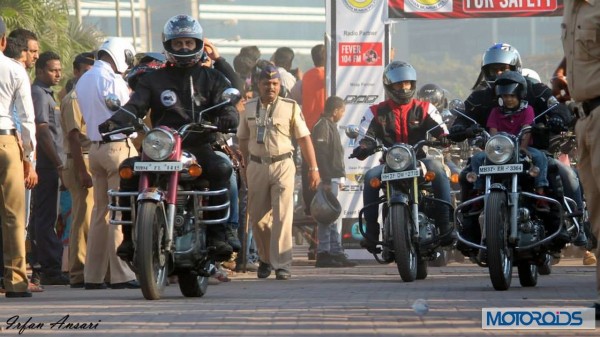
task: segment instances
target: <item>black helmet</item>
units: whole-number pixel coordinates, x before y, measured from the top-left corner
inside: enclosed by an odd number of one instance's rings
[[[161,68],[165,67],[166,61],[163,56],[163,61],[156,59],[150,59],[148,54],[141,59],[140,63],[132,68],[127,74],[126,79],[128,83],[130,88],[135,91],[136,86],[140,77]],[[143,60],[146,62],[141,62]]]
[[[341,205],[335,195],[331,191],[323,189],[320,185],[314,196],[310,205],[310,211],[312,216],[318,223],[325,224],[330,224],[337,220],[341,213]]]
[[[427,101],[434,105],[437,109],[437,110],[441,112],[448,107],[448,101],[446,97],[446,91],[438,85],[434,84],[427,84],[421,87],[417,93],[417,98],[423,101]]]
[[[520,110],[528,104],[524,100],[527,95],[527,84],[526,80],[519,72],[513,71],[506,71],[499,75],[497,79],[494,83],[494,92],[498,99],[499,106],[503,106],[502,95],[516,95],[520,101],[520,105],[513,109],[502,109],[502,112],[506,114],[512,114]]]
[[[520,99],[526,98],[527,92],[527,83],[525,78],[519,73],[515,71],[506,71],[499,75],[494,83],[494,91],[496,96],[508,94],[516,95]]]
[[[178,66],[188,66],[197,63],[202,56],[204,48],[203,37],[203,30],[199,23],[193,18],[187,15],[178,15],[169,19],[166,23],[163,30],[162,39],[163,45],[168,61]],[[173,50],[170,41],[177,38],[192,38],[196,40],[196,47],[194,50],[184,49],[177,51]]]
[[[395,102],[401,104],[407,104],[413,96],[416,90],[416,85],[417,77],[416,70],[408,63],[400,61],[393,61],[385,67],[383,77],[383,82],[386,94]],[[394,90],[391,85],[405,81],[411,81],[411,89],[407,90],[399,89],[401,90]]]
[[[508,65],[512,71],[521,72],[521,68],[522,68],[520,55],[516,48],[508,44],[502,43],[497,43],[487,49],[483,55],[481,70],[484,75],[486,80],[492,82],[496,80],[496,71],[493,69],[495,65]]]

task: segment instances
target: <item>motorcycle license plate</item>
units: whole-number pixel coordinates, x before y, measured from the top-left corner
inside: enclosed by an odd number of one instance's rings
[[[508,164],[506,165],[494,165],[480,166],[479,169],[479,174],[498,174],[515,173],[519,173],[523,171],[523,165],[521,164]]]
[[[419,170],[409,170],[411,171],[394,172],[382,173],[381,177],[382,181],[386,181],[404,179],[411,178],[419,176]]]
[[[183,164],[180,162],[136,162],[134,165],[134,171],[147,171],[151,172],[156,171],[179,171],[183,169]]]

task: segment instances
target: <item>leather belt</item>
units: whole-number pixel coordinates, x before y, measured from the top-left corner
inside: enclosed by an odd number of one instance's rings
[[[292,152],[291,152],[280,155],[269,157],[264,157],[256,156],[251,154],[250,156],[250,160],[261,164],[270,164],[284,160],[292,157]]]
[[[66,155],[68,159],[73,159],[73,157],[71,153],[67,153]],[[88,158],[89,154],[87,153],[82,153],[82,157],[84,158]]]
[[[0,129],[0,135],[16,135],[17,132],[16,129]]]
[[[125,139],[120,139],[105,141],[104,140],[100,141],[91,141],[92,144],[101,144],[99,145],[105,144],[117,142],[126,142],[127,140],[127,138],[123,138]]]
[[[581,103],[581,107],[585,116],[589,116],[592,112],[594,110],[599,106],[600,106],[600,96],[599,96],[592,99],[584,101]]]

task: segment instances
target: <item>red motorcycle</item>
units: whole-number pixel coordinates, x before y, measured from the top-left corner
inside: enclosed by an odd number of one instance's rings
[[[141,161],[134,162],[130,165],[122,164],[119,172],[121,179],[139,179],[139,190],[132,192],[109,190],[110,204],[110,224],[132,226],[132,233],[135,252],[130,266],[137,275],[143,295],[148,300],[160,299],[169,275],[177,275],[180,289],[185,297],[202,297],[206,292],[209,278],[215,269],[214,262],[211,256],[211,247],[207,246],[207,226],[225,223],[229,217],[228,189],[208,190],[209,183],[203,176],[202,168],[193,154],[182,148],[183,139],[190,133],[218,131],[216,126],[202,122],[202,113],[236,101],[240,96],[239,91],[232,88],[223,93],[222,102],[198,113],[197,121],[181,126],[178,130],[165,126],[159,126],[149,129],[136,117],[136,126],[118,129],[101,135],[106,136],[119,133],[130,133],[141,126],[147,132],[142,147]],[[106,98],[106,105],[113,111],[122,110],[133,115],[122,108],[117,97],[109,94]],[[119,198],[130,198],[130,206],[118,205]],[[122,220],[122,216],[127,211],[131,216],[131,221]],[[217,197],[225,202],[216,204],[210,200]]]

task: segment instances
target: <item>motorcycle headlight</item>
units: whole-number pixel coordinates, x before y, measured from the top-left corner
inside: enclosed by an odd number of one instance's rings
[[[514,143],[509,137],[502,135],[495,135],[488,140],[485,147],[485,152],[487,157],[492,163],[497,164],[504,164],[512,158],[514,151]]]
[[[411,152],[406,148],[401,146],[393,147],[387,152],[385,162],[386,160],[386,165],[390,168],[395,171],[401,171],[406,169],[412,162],[412,157]]]
[[[167,159],[172,153],[175,144],[175,140],[172,134],[165,130],[159,129],[153,129],[148,133],[143,141],[143,151],[151,160],[159,161]]]

